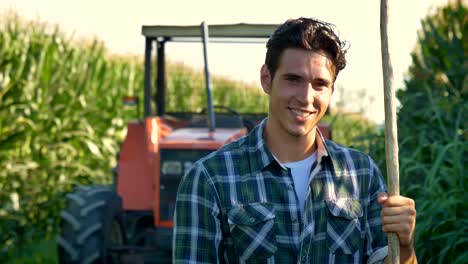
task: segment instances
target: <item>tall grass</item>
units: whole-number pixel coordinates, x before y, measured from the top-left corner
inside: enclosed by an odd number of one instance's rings
[[[403,151],[400,159],[401,181],[401,189],[403,193],[415,199],[418,213],[415,237],[416,245],[416,251],[421,262],[428,263],[466,263],[468,256],[466,249],[468,245],[468,194],[465,189],[468,184],[467,165],[468,142],[460,136],[454,136],[460,131],[457,126],[461,120],[454,120],[452,126],[432,121],[428,122],[430,129],[441,131],[446,130],[450,135],[439,134],[439,139],[430,141],[421,126],[414,128],[419,130],[417,135],[402,137],[400,147]],[[435,116],[445,114],[440,106],[429,101],[428,114]],[[464,109],[459,110],[466,112],[466,103]]]
[[[418,37],[417,47],[412,54],[413,62],[409,70],[405,86],[397,95],[402,105],[398,115],[400,149],[401,191],[416,200],[418,214],[415,239],[417,253],[421,263],[468,263],[468,195],[465,189],[468,185],[468,138],[466,113],[468,109],[468,85],[467,81],[468,65],[467,55],[468,45],[467,35],[468,9],[462,1],[454,1],[441,8],[424,19]]]
[[[63,206],[64,196],[75,184],[106,183],[111,182],[111,169],[116,163],[115,156],[125,133],[125,123],[136,114],[122,106],[121,99],[124,95],[143,95],[143,63],[141,57],[114,55],[107,51],[102,42],[94,40],[75,41],[69,38],[56,27],[39,22],[26,21],[13,14],[3,14],[0,25],[0,262],[20,253],[28,241],[52,237],[58,226],[58,214]],[[167,110],[180,111],[201,109],[205,104],[204,87],[201,75],[187,67],[170,64],[169,70]],[[215,104],[223,104],[242,111],[260,112],[266,110],[266,99],[251,100],[259,95],[258,88],[216,77],[213,81]]]
[[[122,119],[123,113],[119,98],[135,89],[139,89],[141,76],[140,62],[132,57],[126,59],[109,57],[102,43],[95,41],[84,43],[78,47],[64,37],[58,28],[39,23],[26,22],[11,14],[0,20],[0,168],[0,259],[14,247],[21,247],[27,241],[51,235],[57,227],[57,215],[63,204],[63,194],[69,191],[75,183],[108,182],[110,178],[108,173],[115,164],[114,156],[118,148],[117,140],[122,137],[123,123]]]

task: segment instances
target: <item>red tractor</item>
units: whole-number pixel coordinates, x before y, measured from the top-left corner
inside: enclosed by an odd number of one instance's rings
[[[204,25],[200,26],[143,26],[142,30],[145,40],[144,119],[129,123],[126,137],[122,145],[118,160],[118,164],[114,171],[114,186],[80,186],[67,195],[67,206],[61,213],[61,233],[57,239],[59,263],[171,263],[173,215],[179,182],[184,173],[195,161],[246,134],[267,114],[242,114],[227,106],[212,106],[206,46],[208,38],[208,27],[210,40],[221,42],[244,42],[253,40],[265,42],[278,25],[254,24]],[[166,94],[165,73],[165,44],[176,41],[203,41],[208,108],[198,113],[180,112],[166,112],[164,103]],[[152,51],[156,43],[156,92],[153,98]],[[331,136],[327,126],[322,124],[319,127],[326,137]],[[152,98],[157,109],[152,110]]]

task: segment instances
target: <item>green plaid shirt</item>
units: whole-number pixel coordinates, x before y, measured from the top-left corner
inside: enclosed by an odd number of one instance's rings
[[[267,147],[263,137],[265,120],[248,135],[228,145],[198,161],[183,178],[179,187],[174,218],[173,255],[173,263],[374,263],[380,263],[387,254],[387,245],[386,236],[382,231],[380,215],[381,207],[377,201],[378,194],[386,189],[382,176],[375,164],[369,156],[323,139],[321,134],[317,132],[317,161],[312,169],[306,198],[304,214],[301,214],[292,176],[288,169],[280,165]]]

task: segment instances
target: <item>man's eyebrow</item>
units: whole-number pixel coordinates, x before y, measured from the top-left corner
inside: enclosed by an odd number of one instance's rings
[[[283,74],[283,77],[288,78],[303,79],[304,79],[301,75],[293,73],[287,73]]]
[[[305,80],[305,79],[302,75],[294,73],[284,73],[282,75],[284,79],[292,79],[301,80]],[[334,83],[330,80],[326,78],[317,77],[312,80],[313,82],[317,83],[317,82],[325,85],[328,86]]]
[[[326,85],[329,85],[333,82],[329,80],[324,78],[315,78],[314,81],[319,82],[320,82]]]

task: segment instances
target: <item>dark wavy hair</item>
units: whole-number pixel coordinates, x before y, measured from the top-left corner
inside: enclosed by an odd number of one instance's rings
[[[333,63],[334,79],[335,81],[338,74],[346,65],[345,55],[347,50],[348,43],[339,39],[335,31],[335,25],[315,19],[300,17],[302,18],[288,20],[277,28],[268,41],[266,46],[267,50],[265,62],[270,72],[272,79],[278,67],[282,53],[288,48],[299,48],[312,51],[323,51],[329,56]]]

